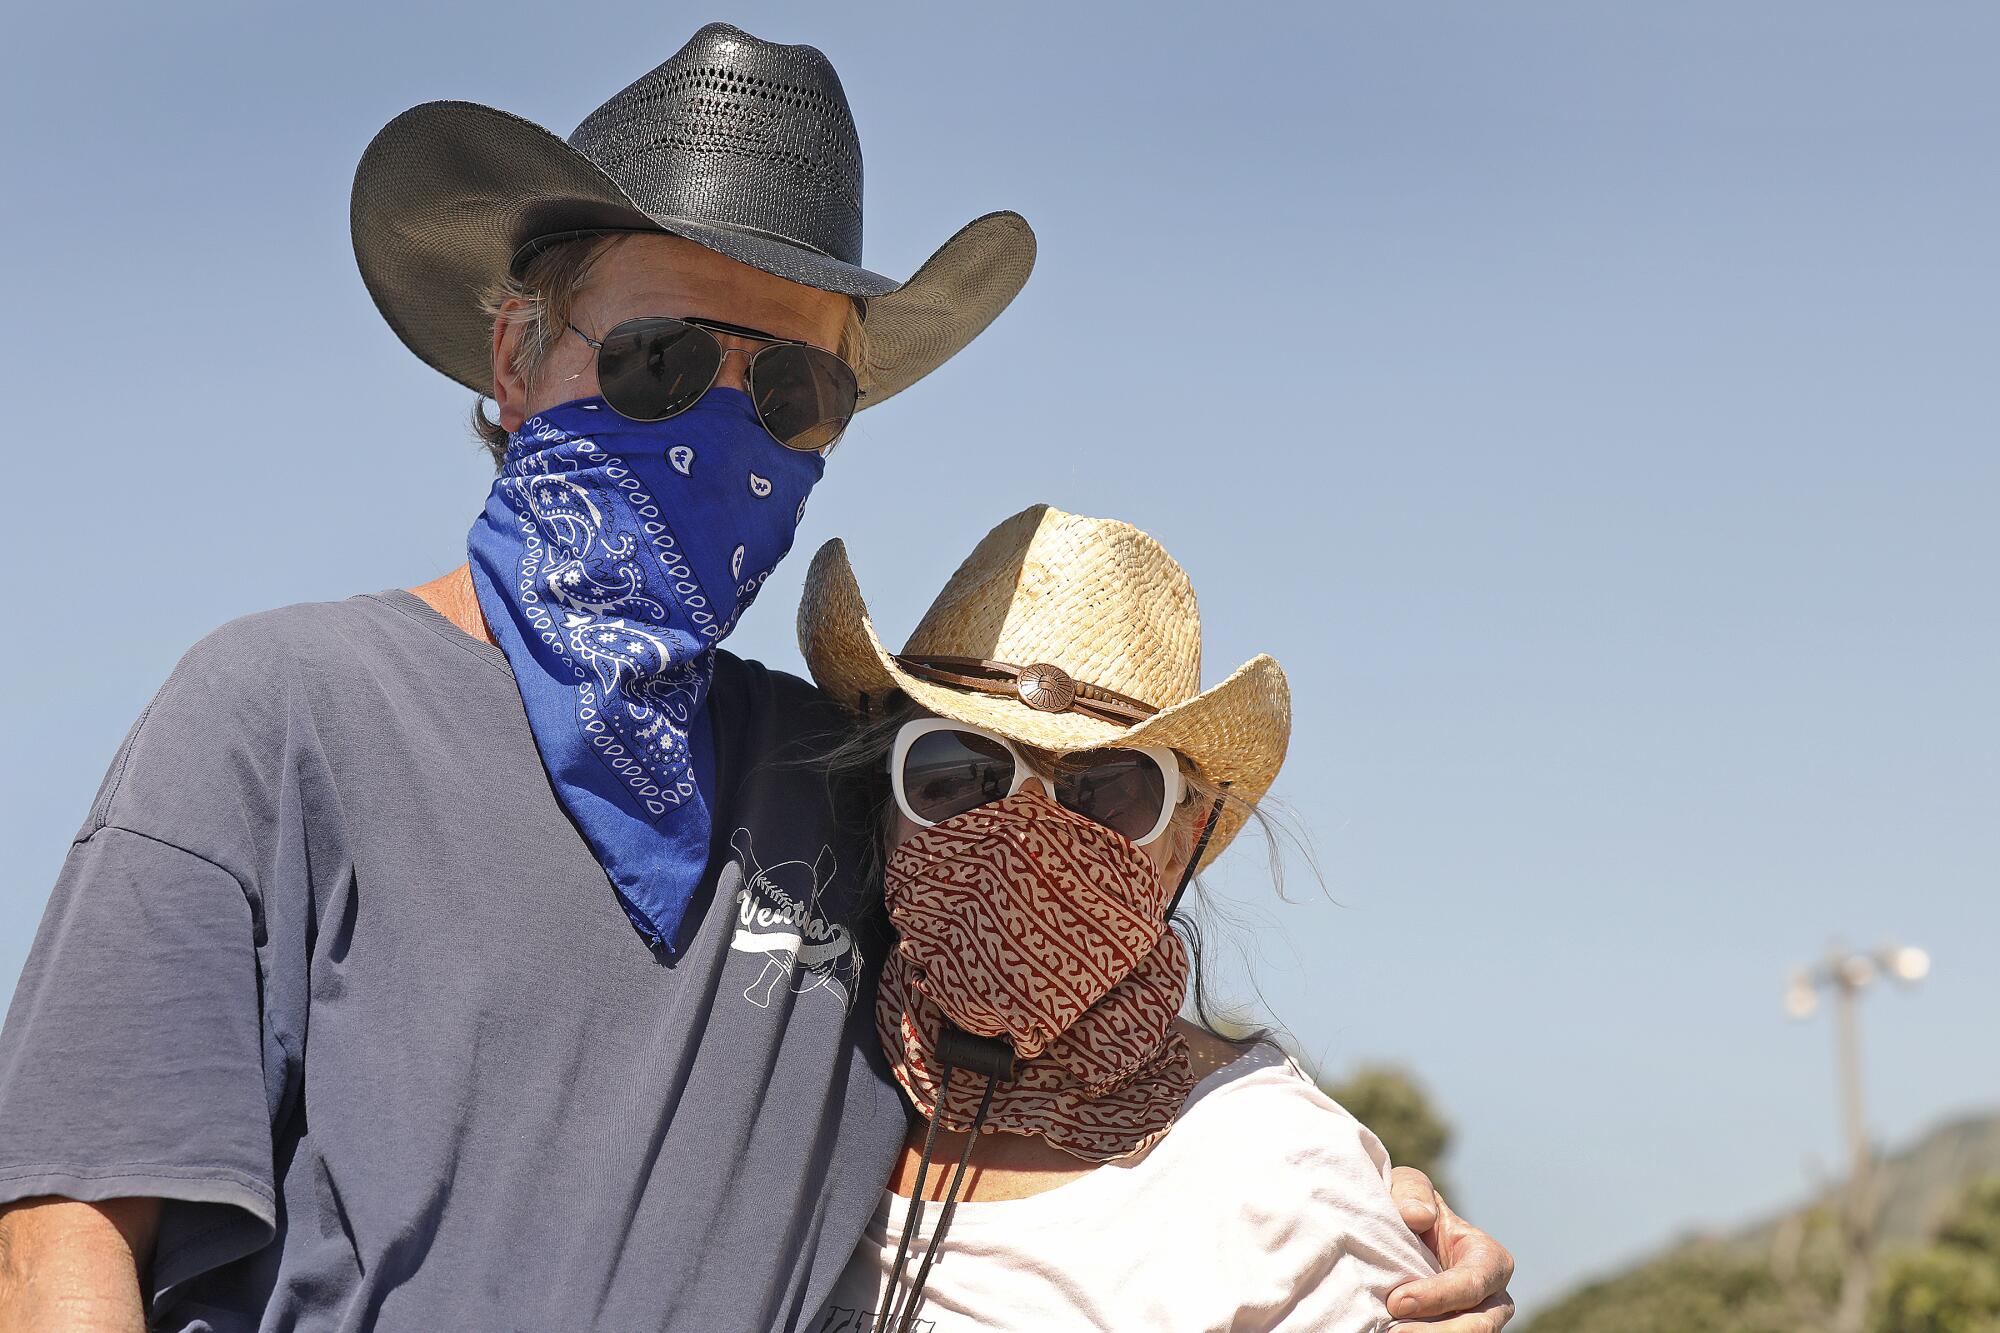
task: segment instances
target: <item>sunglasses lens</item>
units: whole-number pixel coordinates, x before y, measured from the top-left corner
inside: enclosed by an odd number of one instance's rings
[[[922,820],[935,823],[1006,797],[1014,776],[1014,758],[1002,744],[978,733],[953,729],[925,731],[912,742],[897,776],[908,809]]]
[[[642,421],[660,420],[687,409],[708,389],[718,372],[722,354],[719,342],[709,333],[672,318],[648,317],[622,322],[605,335],[596,361],[600,391],[607,403],[623,416]]]
[[[794,345],[775,345],[760,351],[750,369],[749,384],[759,418],[773,437],[788,448],[804,451],[821,450],[837,440],[855,411],[858,384],[851,368],[837,357],[821,349]]]
[[[1136,842],[1147,837],[1159,824],[1166,800],[1167,780],[1157,761],[1146,753],[1126,748],[1081,753],[1068,758],[1057,780],[1056,798],[1061,805]]]

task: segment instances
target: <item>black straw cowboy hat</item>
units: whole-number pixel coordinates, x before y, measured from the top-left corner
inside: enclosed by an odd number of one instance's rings
[[[862,299],[871,357],[861,372],[865,407],[884,401],[960,351],[1008,305],[1026,281],[1035,257],[1035,235],[1018,213],[997,211],[968,222],[903,283],[862,268],[862,163],[858,139],[839,77],[819,49],[766,42],[726,23],[702,27],[677,54],[594,110],[566,141],[525,119],[473,102],[441,101],[422,104],[393,119],[366,148],[357,170],[350,207],[353,242],[364,281],[386,321],[423,361],[477,392],[491,391],[491,321],[480,309],[481,294],[549,242],[580,234],[625,231],[668,232],[781,278]]]

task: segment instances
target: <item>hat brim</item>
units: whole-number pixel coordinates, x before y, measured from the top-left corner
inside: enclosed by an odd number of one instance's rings
[[[1060,754],[1100,748],[1165,747],[1184,755],[1205,780],[1225,786],[1234,799],[1226,804],[1200,864],[1205,868],[1229,845],[1276,777],[1288,748],[1291,714],[1288,680],[1276,659],[1260,653],[1221,682],[1128,727],[1084,714],[1042,712],[1010,697],[958,689],[914,676],[896,662],[876,632],[843,543],[833,538],[818,550],[807,574],[798,617],[798,645],[813,678],[829,696],[852,711],[864,700],[899,690],[924,709],[939,716],[987,728],[1031,748]]]
[[[445,101],[422,104],[393,119],[368,145],[357,169],[349,211],[355,254],[367,289],[387,323],[422,361],[476,392],[491,391],[491,321],[480,308],[481,298],[533,241],[566,233],[605,231],[667,232],[791,282],[866,299],[870,353],[861,408],[876,405],[917,381],[964,347],[1012,301],[1033,269],[1034,233],[1017,213],[999,212],[976,219],[950,238],[908,281],[901,283],[777,235],[703,220],[649,214],[625,194],[608,174],[549,130],[510,113],[476,103]]]

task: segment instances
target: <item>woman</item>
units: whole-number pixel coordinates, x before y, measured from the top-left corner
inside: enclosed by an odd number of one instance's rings
[[[1288,685],[1276,661],[1261,655],[1207,692],[1199,688],[1199,626],[1188,578],[1155,541],[1128,525],[1035,507],[994,528],[952,578],[899,655],[882,648],[839,542],[816,556],[800,612],[800,646],[818,683],[868,721],[836,766],[873,779],[885,853],[879,871],[897,942],[883,969],[876,1016],[885,1054],[917,1114],[890,1192],[816,1329],[1036,1330],[1370,1330],[1389,1327],[1388,1292],[1436,1263],[1398,1218],[1385,1185],[1389,1164],[1379,1142],[1267,1043],[1232,1044],[1178,1018],[1190,977],[1186,948],[1166,923],[1188,882],[1252,816],[1283,760],[1290,722]]]

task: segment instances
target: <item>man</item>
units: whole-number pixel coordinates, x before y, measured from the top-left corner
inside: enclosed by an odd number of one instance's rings
[[[1033,233],[1010,212],[973,221],[903,284],[860,268],[860,154],[839,81],[821,53],[714,25],[588,118],[568,141],[486,106],[433,102],[398,117],[368,148],[357,175],[352,223],[362,274],[389,324],[422,359],[493,400],[497,422],[475,412],[501,470],[460,569],[420,588],[248,616],[192,648],[124,742],[71,850],[0,1038],[0,1330],[182,1328],[797,1329],[815,1314],[877,1201],[906,1124],[872,1029],[872,986],[882,947],[848,827],[810,758],[841,723],[811,687],[715,649],[789,546],[809,493],[850,414],[900,392],[964,346],[1009,303],[1033,264]],[[1419,1289],[1431,1312],[1488,1303],[1473,1331],[1504,1321],[1505,1252],[1452,1217],[1414,1176],[1408,1213],[1456,1268]]]

